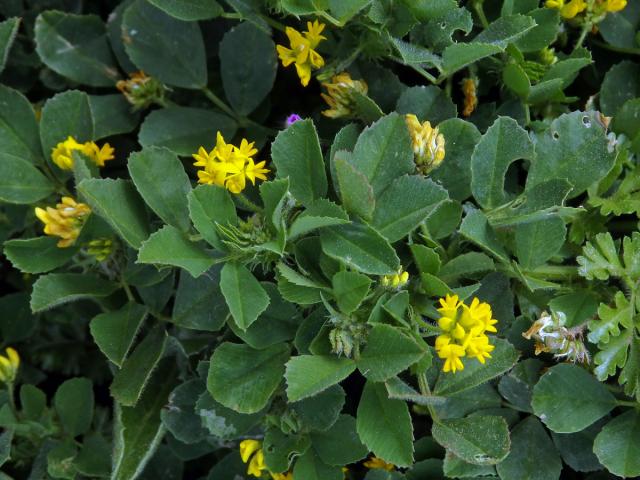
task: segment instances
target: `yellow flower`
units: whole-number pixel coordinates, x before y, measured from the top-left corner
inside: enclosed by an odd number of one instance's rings
[[[261,448],[261,442],[257,440],[251,439],[247,439],[240,442],[239,447],[240,455],[243,463],[247,463],[252,455]]]
[[[585,0],[570,0],[568,3],[564,0],[547,0],[545,4],[546,8],[552,8],[560,10],[560,14],[563,18],[568,19],[572,19],[578,14],[586,10],[587,6]]]
[[[270,473],[273,480],[293,480],[293,476],[292,472],[287,472],[283,473]]]
[[[20,358],[16,350],[8,346],[5,351],[7,357],[0,355],[0,381],[6,383],[13,383],[16,377],[19,368],[20,362]]]
[[[88,205],[81,203],[77,203],[72,197],[62,197],[61,202],[56,205],[56,208],[46,207],[46,210],[38,207],[35,208],[35,215],[45,224],[44,231],[45,234],[62,238],[56,244],[60,248],[64,248],[72,246],[79,235],[87,216],[92,212]]]
[[[323,82],[321,85],[327,90],[327,94],[321,93],[322,97],[331,109],[322,111],[322,114],[330,118],[351,117],[353,114],[355,106],[354,93],[358,92],[366,96],[368,89],[367,84],[362,80],[353,80],[348,72],[343,72],[332,77],[331,82]]]
[[[285,31],[290,43],[290,49],[282,45],[277,45],[277,49],[278,55],[284,67],[287,67],[294,63],[299,77],[303,86],[307,86],[310,80],[312,70],[320,68],[324,65],[324,60],[320,54],[315,51],[319,43],[327,37],[321,35],[326,25],[317,21],[312,22],[307,22],[307,30],[301,33],[291,27],[286,27]]]
[[[402,287],[408,283],[409,278],[409,274],[401,268],[398,273],[391,275],[386,275],[382,277],[381,284],[386,287],[390,287],[394,289]]]
[[[371,469],[380,469],[388,471],[392,471],[396,468],[394,465],[383,460],[375,456],[373,456],[364,462],[363,464],[366,468]]]
[[[252,456],[248,466],[247,473],[254,476],[259,478],[262,476],[262,472],[267,469],[264,459],[264,454],[262,449],[260,449]]]
[[[472,114],[476,107],[478,103],[476,92],[477,85],[475,80],[471,78],[465,78],[462,82],[462,89],[464,96],[464,103],[463,116],[468,117]]]
[[[606,0],[605,7],[607,12],[617,12],[622,10],[626,7],[627,3],[627,0]]]
[[[421,174],[425,175],[440,165],[444,159],[445,155],[445,140],[443,135],[439,133],[438,127],[433,128],[428,120],[421,124],[417,117],[413,114],[407,114],[405,117],[408,129],[411,137],[412,145],[415,157],[416,168]]]
[[[247,178],[254,186],[257,179],[266,180],[266,175],[270,170],[265,168],[266,161],[255,163],[252,157],[258,152],[254,147],[254,143],[243,138],[239,147],[226,143],[221,133],[217,132],[217,144],[212,151],[208,152],[203,147],[199,148],[198,153],[191,155],[195,160],[194,165],[202,168],[198,173],[198,182],[204,184],[212,184],[227,188],[231,192],[236,194],[242,192],[246,186]]]
[[[79,143],[73,137],[69,136],[66,140],[57,144],[52,150],[51,159],[60,168],[64,170],[73,170],[73,152],[78,151],[90,158],[98,167],[103,167],[105,162],[114,158],[114,150],[107,142],[100,148],[96,143],[92,142]]]
[[[497,332],[495,325],[498,321],[493,319],[490,305],[474,297],[469,307],[460,301],[457,295],[449,295],[439,300],[440,307],[437,309],[441,316],[438,320],[438,326],[442,332],[436,339],[435,348],[439,357],[445,361],[443,367],[444,372],[454,372],[465,369],[461,359],[465,357],[474,358],[484,365],[487,358],[491,358],[491,353],[495,347],[489,343],[488,333]]]

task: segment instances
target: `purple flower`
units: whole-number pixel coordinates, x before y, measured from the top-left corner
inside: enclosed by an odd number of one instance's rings
[[[295,123],[296,122],[302,120],[302,116],[301,118],[298,114],[292,113],[294,114],[289,115],[286,120],[286,126],[288,127]]]

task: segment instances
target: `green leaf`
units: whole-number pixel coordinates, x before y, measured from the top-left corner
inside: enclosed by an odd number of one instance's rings
[[[504,50],[499,45],[474,42],[472,43],[456,43],[447,47],[443,53],[443,69],[449,75],[457,71],[486,57],[494,55]]]
[[[593,448],[598,459],[612,474],[625,478],[632,478],[640,475],[640,413],[636,410],[630,410],[608,422],[596,437]]]
[[[514,120],[508,117],[499,117],[483,136],[473,152],[471,163],[472,176],[471,187],[474,196],[480,205],[487,209],[495,208],[505,203],[507,199],[504,189],[505,175],[510,164],[517,160],[522,159],[532,160],[534,156],[534,146],[526,131]]]
[[[50,158],[53,149],[59,142],[63,142],[70,136],[80,143],[93,139],[94,133],[93,127],[94,121],[88,94],[75,90],[67,90],[47,100],[42,110],[40,122],[40,138],[45,158]],[[57,165],[50,168],[58,169]]]
[[[19,28],[21,20],[20,18],[9,18],[0,23],[0,73],[4,70],[9,54]]]
[[[508,427],[504,418],[495,416],[482,416],[478,415],[465,418],[444,419],[433,424],[432,433],[435,440],[458,457],[466,462],[478,465],[494,465],[500,463],[509,453],[510,443]]]
[[[528,12],[528,15],[533,18],[537,25],[516,41],[515,44],[522,53],[539,51],[547,47],[553,43],[558,35],[559,25],[559,12],[557,9],[543,8],[537,8]],[[537,2],[534,6],[538,6]]]
[[[117,403],[115,404],[114,435],[114,444],[111,480],[130,480],[140,475],[147,463],[153,456],[165,432],[160,420],[160,411],[167,404],[169,393],[173,390],[176,376],[175,360],[172,358],[163,363],[149,382],[142,396],[135,407],[125,407]]]
[[[133,112],[131,106],[122,94],[114,94],[110,95],[90,95],[89,99],[94,125],[94,140],[100,139],[118,134],[129,133],[135,129],[138,125],[139,115]]]
[[[430,173],[430,178],[442,185],[448,192],[451,198],[461,201],[471,196],[471,157],[475,147],[481,138],[480,130],[473,124],[457,118],[453,118],[440,123],[438,127],[446,142],[446,154],[444,162],[435,170]]]
[[[388,380],[419,361],[425,354],[425,349],[409,336],[398,329],[385,324],[380,323],[373,326],[368,336],[366,346],[357,362],[358,369],[372,382],[382,382]]]
[[[14,435],[14,429],[10,428],[6,428],[0,436],[0,466],[3,466],[11,457],[11,447]],[[342,480],[342,477],[338,477],[338,480]],[[342,475],[342,472],[339,473]]]
[[[396,179],[378,198],[371,225],[390,242],[396,242],[410,233],[416,228],[427,218],[441,202],[448,198],[447,191],[431,180],[422,176],[414,175],[406,175]]]
[[[385,385],[389,398],[407,401],[425,406],[430,405],[441,405],[446,402],[446,398],[429,395],[424,395],[418,392],[412,387],[407,384],[398,377],[393,377],[385,382]],[[431,358],[429,354],[426,357]]]
[[[348,217],[346,213],[341,207],[326,199],[319,199],[310,204],[292,223],[287,238],[292,239],[317,229],[324,227],[349,223]]]
[[[90,430],[94,412],[94,399],[93,386],[92,381],[86,378],[79,377],[67,380],[57,389],[53,401],[56,411],[65,432],[72,437],[84,434]]]
[[[40,144],[39,128],[32,105],[24,95],[19,92],[4,85],[0,85],[0,103],[3,107],[0,111],[0,152],[6,155],[11,155],[34,164],[42,164],[42,150]]]
[[[220,287],[235,322],[242,330],[246,330],[266,309],[270,302],[269,297],[265,290],[254,276],[247,268],[240,264],[228,262],[226,262],[221,272],[220,283]]]
[[[593,292],[585,290],[576,290],[575,292],[556,297],[549,302],[549,306],[554,313],[564,313],[567,327],[572,327],[580,325],[593,318],[598,310],[598,296]]]
[[[313,445],[321,460],[329,465],[336,466],[342,466],[356,462],[366,457],[368,450],[362,443],[356,430],[356,420],[350,415],[343,414],[339,416],[337,420],[328,430],[320,432],[313,432],[311,435]]]
[[[603,469],[603,467],[596,456],[593,451],[594,441],[596,436],[601,430],[603,425],[607,420],[603,419],[584,430],[571,434],[563,434],[551,433],[554,443],[564,462],[575,471],[582,472],[590,472]]]
[[[79,192],[84,196],[94,212],[106,220],[112,227],[128,244],[137,249],[149,236],[149,226],[145,207],[132,182],[120,179],[85,179],[78,186]],[[115,203],[114,199],[119,199]]]
[[[50,477],[58,479],[64,479],[73,480],[76,476],[76,469],[74,465],[74,461],[79,449],[70,439],[51,442],[50,449],[46,451],[46,471]]]
[[[327,181],[324,163],[316,130],[312,120],[306,119],[295,123],[278,134],[272,145],[272,158],[277,170],[278,179],[289,177],[291,192],[295,198],[304,204],[310,203],[314,200],[325,196],[327,191]]]
[[[506,15],[502,16],[493,22],[473,39],[473,43],[487,44],[496,45],[503,49],[520,38],[537,25],[533,18],[527,15],[515,14],[517,15]]]
[[[490,465],[475,465],[464,461],[449,451],[446,453],[442,467],[443,472],[447,478],[465,478],[469,477],[474,478],[492,476],[489,478],[495,478],[496,471],[494,466]]]
[[[602,341],[598,345],[599,352],[594,357],[594,362],[597,366],[593,372],[599,380],[604,381],[610,376],[615,375],[618,367],[625,367],[628,358],[629,348],[633,341],[633,329],[627,329],[617,336],[612,338],[606,342]],[[635,361],[633,357],[629,357],[630,363]]]
[[[535,413],[552,431],[560,433],[570,433],[577,432],[587,427],[611,411],[616,406],[616,400],[603,384],[599,382],[585,370],[577,366],[569,364],[561,364],[553,367],[544,374],[534,388],[532,404]]]
[[[121,369],[115,374],[114,379],[110,387],[111,394],[121,405],[133,407],[138,403],[145,387],[162,356],[166,347],[168,335],[161,325],[157,325],[147,335],[126,359],[123,364]]]
[[[235,225],[238,220],[236,209],[230,194],[226,189],[215,185],[200,185],[188,193],[188,205],[190,216],[194,226],[208,243],[219,250],[225,250],[224,245],[220,239],[216,224],[218,223],[225,226],[230,224]]]
[[[77,15],[53,10],[42,12],[36,19],[35,26],[36,51],[44,63],[55,72],[76,82],[96,87],[112,87],[120,77],[116,63],[108,43],[105,25],[97,15]]]
[[[503,397],[521,411],[532,412],[531,405],[531,399],[534,385],[538,380],[543,363],[536,359],[526,359],[521,361],[507,374],[502,377],[498,384],[498,390]]]
[[[335,274],[332,279],[332,286],[334,295],[340,311],[347,314],[351,313],[357,309],[367,295],[372,281],[366,276],[356,272],[341,271]]]
[[[406,65],[417,65],[421,66],[425,64],[440,68],[442,63],[441,58],[430,50],[418,44],[405,42],[399,38],[393,38],[392,36],[391,41],[399,55],[398,61]]]
[[[284,433],[281,428],[273,426],[266,430],[263,442],[263,448],[265,464],[270,472],[285,472],[289,470],[292,459],[302,455],[310,449],[311,444],[309,436],[304,433],[290,432]]]
[[[343,480],[344,476],[340,466],[331,466],[324,463],[315,451],[311,448],[296,461],[293,471],[294,479],[317,480]]]
[[[223,85],[226,96],[232,108],[241,115],[247,115],[256,109],[272,89],[277,69],[276,47],[271,37],[249,22],[243,22],[226,33],[220,43],[220,65]]]
[[[350,163],[351,153],[340,150],[335,153],[332,164],[335,171],[334,180],[337,184],[340,194],[343,206],[347,211],[364,219],[368,220],[372,217],[375,204],[375,200],[373,190],[365,175],[358,170]]]
[[[138,253],[137,263],[149,264],[168,265],[177,266],[185,269],[194,277],[200,276],[213,265],[215,261],[213,257],[199,245],[191,241],[181,231],[171,226],[167,225],[162,228],[153,234],[142,244]]]
[[[296,357],[292,357],[287,363],[285,376],[287,384],[287,395],[290,402],[295,402],[315,395],[323,391],[345,379],[355,370],[356,366],[353,360],[346,358],[340,358],[333,356],[305,355],[301,355]]]
[[[96,344],[107,358],[120,368],[124,360],[131,347],[138,332],[148,313],[147,308],[134,302],[129,302],[120,309],[99,314],[92,319],[90,323],[90,328],[91,334]]]
[[[398,100],[396,109],[398,113],[405,114],[414,114],[422,121],[429,121],[434,127],[447,119],[455,118],[457,114],[456,106],[443,90],[434,86],[417,86],[406,89],[401,95]]]
[[[144,0],[136,0],[124,13],[122,28],[122,35],[126,52],[137,67],[166,84],[178,87],[197,89],[205,87],[207,83],[207,68],[204,44],[199,25],[195,22],[183,22],[172,17]]]
[[[497,469],[500,478],[523,478],[541,480],[556,480],[561,478],[562,463],[552,442],[542,425],[535,417],[529,416],[514,428],[511,438],[511,451],[505,460],[498,464]]]
[[[171,321],[182,328],[209,331],[217,331],[223,326],[228,313],[228,309],[219,286],[220,268],[215,267],[196,279],[182,270],[174,301]]]
[[[573,186],[570,196],[574,197],[585,191],[589,186],[603,178],[613,167],[616,155],[614,151],[609,149],[606,133],[595,112],[583,112],[577,111],[568,114],[564,114],[554,120],[547,131],[539,137],[535,147],[536,153],[536,160],[532,162],[527,179],[526,189],[530,190],[533,186],[552,179],[569,179]]]
[[[465,369],[455,374],[449,374],[441,373],[438,378],[434,391],[435,395],[449,396],[470,389],[502,374],[511,369],[517,362],[519,353],[516,350],[508,341],[497,338],[491,338],[490,343],[495,345],[495,350],[491,353],[492,358],[487,360],[484,365],[474,360],[468,360],[465,364]]]
[[[375,383],[368,379],[364,388],[357,411],[357,428],[358,434],[365,445],[378,457],[399,467],[408,467],[414,463],[413,429],[407,403],[401,400],[389,399],[384,383]]]
[[[52,273],[39,277],[34,284],[30,303],[31,309],[34,313],[49,309],[65,303],[87,298],[98,297],[106,297],[113,293],[119,286],[115,283],[91,274],[59,273],[60,274]]]
[[[94,433],[88,435],[83,438],[82,446],[80,451],[74,460],[73,464],[78,473],[84,476],[88,477],[105,478],[109,476],[111,468],[111,460],[101,453],[111,448],[111,443],[106,440],[103,436],[98,433]]]
[[[201,146],[210,152],[215,145],[217,132],[221,133],[228,141],[233,138],[237,130],[237,125],[235,121],[226,115],[213,110],[189,107],[171,106],[169,107],[152,111],[145,119],[141,126],[138,138],[139,143],[144,147],[154,146],[165,147],[179,155],[191,157]]]
[[[294,403],[291,406],[304,426],[313,430],[324,431],[330,428],[336,422],[345,403],[345,392],[339,385],[335,385],[316,395]]]
[[[505,250],[483,212],[479,210],[472,210],[467,213],[460,227],[460,231],[461,235],[484,249],[499,259],[506,260],[509,256]]]
[[[626,394],[640,400],[640,339],[636,337],[631,339],[628,355],[628,358],[624,367],[620,373],[619,379],[619,383],[624,386],[624,390]]]
[[[526,269],[533,269],[544,264],[545,262],[558,253],[564,244],[567,231],[564,221],[558,216],[554,215],[540,221],[519,225],[515,229],[515,246],[516,254],[521,265]]]
[[[177,386],[171,393],[169,397],[169,404],[161,412],[161,419],[163,424],[175,438],[184,443],[189,444],[193,444],[205,439],[207,435],[207,430],[202,426],[201,418],[196,411],[196,404],[201,394],[205,391],[205,382],[200,379],[191,379]]]
[[[23,413],[28,420],[38,421],[45,411],[47,404],[47,398],[45,393],[35,386],[28,384],[23,384],[20,389],[20,402]]]
[[[375,102],[375,101],[368,96],[357,91],[351,93],[353,101],[353,115],[366,124],[372,123],[384,116],[384,112],[382,110]]]
[[[54,192],[55,188],[52,182],[38,169],[30,163],[12,155],[0,153],[0,200],[10,203],[19,204],[32,204],[41,200],[47,197]]]
[[[285,344],[278,344],[258,351],[246,345],[234,344],[226,342],[216,348],[211,358],[207,382],[207,388],[215,400],[237,412],[247,414],[259,412],[268,404],[270,398],[281,382],[285,369],[285,363],[289,357],[289,347]]]
[[[216,0],[148,0],[154,5],[173,17],[186,21],[205,20],[218,17],[223,13],[222,7],[218,4]]]
[[[523,67],[516,63],[509,63],[504,68],[502,72],[502,78],[504,85],[508,88],[520,98],[524,100],[528,98],[531,88],[531,83]]]
[[[365,224],[353,223],[347,225],[343,225],[326,228],[321,233],[321,242],[324,253],[365,274],[378,275],[386,275],[396,273],[400,267],[399,258],[389,243],[375,230]]]
[[[613,337],[620,335],[620,326],[631,329],[633,326],[635,310],[626,297],[623,292],[617,291],[614,298],[615,302],[615,307],[610,307],[602,302],[598,308],[598,319],[591,320],[588,325],[589,329],[588,340],[593,343],[607,342]]]
[[[492,259],[488,256],[482,253],[476,252],[468,252],[453,258],[442,266],[438,274],[439,278],[449,284],[457,283],[460,278],[473,278],[479,275],[487,273],[495,270],[495,265]]]
[[[257,424],[261,419],[264,412],[260,412],[250,415],[240,414],[222,405],[214,400],[207,390],[200,397],[197,402],[195,408],[196,413],[200,416],[202,426],[208,430],[214,436],[226,440],[232,440],[244,434]]]
[[[615,47],[633,49],[638,47],[637,33],[640,26],[640,5],[634,2],[628,2],[625,8],[618,12],[608,12],[604,20],[598,24],[599,30],[606,42]]]
[[[579,265],[578,273],[589,280],[597,279],[600,280],[607,280],[610,275],[616,277],[622,276],[624,272],[624,268],[618,254],[618,248],[609,232],[596,234],[591,241],[587,242],[583,248],[583,255],[576,258]]]
[[[279,179],[261,183],[259,189],[264,207],[264,215],[268,225],[277,232],[284,232],[285,226],[285,219],[283,218],[285,207],[289,198],[289,179]]]
[[[371,3],[371,0],[329,0],[329,8],[332,15],[340,21],[344,23],[348,21],[369,4]]]
[[[396,113],[392,113],[379,120],[362,132],[354,148],[352,157],[348,160],[358,170],[365,175],[376,197],[394,181],[397,177],[414,172],[415,168],[409,134],[404,118]]]
[[[191,183],[178,157],[170,151],[164,148],[150,147],[134,153],[129,156],[128,169],[132,179],[144,200],[159,217],[166,223],[186,232],[190,229],[189,211],[187,205],[187,196],[191,190]]]

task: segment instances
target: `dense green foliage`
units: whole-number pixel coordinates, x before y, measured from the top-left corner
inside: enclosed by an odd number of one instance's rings
[[[0,298],[0,479],[143,479],[408,480],[447,478],[537,479],[639,477],[640,461],[640,2],[631,0],[439,0],[2,0],[0,31],[0,229],[3,292]]]

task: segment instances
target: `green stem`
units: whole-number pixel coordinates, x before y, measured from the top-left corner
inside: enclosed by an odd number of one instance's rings
[[[262,207],[261,207],[250,200],[242,193],[237,193],[234,197],[240,204],[249,210],[256,213],[260,213],[263,211]]]
[[[135,302],[135,298],[131,289],[127,282],[123,280],[121,280],[121,285],[124,290],[128,300],[131,302]]]
[[[530,107],[528,103],[524,102],[525,116],[526,126],[529,126],[531,122],[531,120]]]
[[[414,65],[409,66],[416,72],[431,82],[435,84],[438,80],[438,79],[426,71],[426,70],[421,67]]]
[[[576,43],[574,47],[574,51],[579,48],[581,47],[585,40],[588,33],[592,28],[592,24],[588,22],[582,26],[582,28],[580,34]]]
[[[207,87],[203,87],[201,90],[206,97],[215,105],[227,114],[235,119],[239,119],[238,118],[237,114],[222,100],[217,96]]]
[[[284,32],[286,28],[283,24],[265,15],[259,14],[258,16],[263,20],[269,25],[277,30]],[[237,20],[244,20],[245,18],[241,13],[225,12],[219,16],[226,19]]]
[[[433,396],[426,376],[426,373],[422,372],[417,375],[419,388],[422,395],[429,396]],[[438,416],[435,410],[431,404],[427,404],[427,408],[433,420],[434,421],[438,421]]]
[[[12,381],[8,383],[7,382],[8,396],[9,406],[12,412],[13,415],[17,420],[18,416],[18,412],[15,404],[15,400],[14,398],[15,396],[14,385]]]
[[[483,1],[485,0],[476,0],[473,5],[477,15],[483,27],[486,28],[490,25],[486,17],[483,7]]]
[[[344,23],[336,19],[325,11],[320,10],[315,12],[315,14],[323,18],[335,26],[340,28],[344,27]]]
[[[640,408],[640,403],[632,401],[618,400],[616,402],[617,407],[618,406],[623,406],[635,408]]]
[[[535,268],[534,270],[528,270],[524,272],[531,276],[558,279],[564,279],[580,277],[576,266],[551,265]]]

